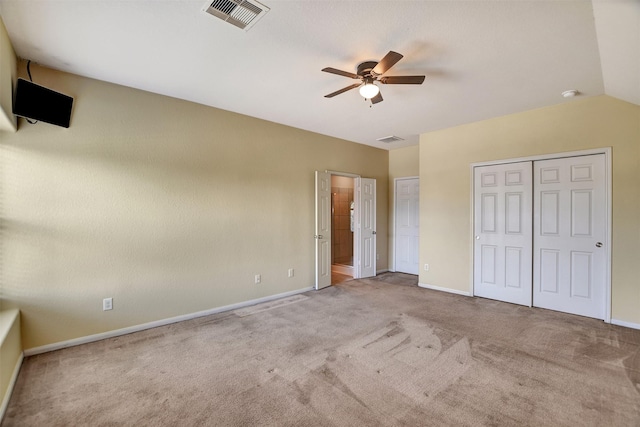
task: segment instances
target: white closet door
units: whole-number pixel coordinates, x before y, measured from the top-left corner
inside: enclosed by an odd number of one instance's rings
[[[605,317],[606,284],[606,194],[605,155],[594,155],[539,161],[534,162],[534,216],[533,299],[534,306],[602,319]]]
[[[532,226],[532,162],[519,162],[513,163],[478,167],[474,168],[474,295],[524,305],[531,306],[531,294]]]
[[[396,197],[395,222],[396,226],[395,247],[395,271],[418,275],[419,269],[419,178],[411,179],[398,179],[396,182],[396,187],[395,191]]]

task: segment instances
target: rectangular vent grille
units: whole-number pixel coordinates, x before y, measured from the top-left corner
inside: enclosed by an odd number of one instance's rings
[[[403,140],[405,139],[395,136],[389,136],[385,137],[377,139],[377,141],[379,141],[385,143],[390,143]]]
[[[271,9],[256,1],[238,0],[216,0],[207,4],[204,10],[208,13],[239,28],[248,30]]]

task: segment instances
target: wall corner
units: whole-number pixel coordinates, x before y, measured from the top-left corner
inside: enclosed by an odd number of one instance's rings
[[[0,16],[0,132],[4,131],[17,132],[17,118],[13,113],[13,97],[14,87],[17,76],[17,58],[4,23]]]

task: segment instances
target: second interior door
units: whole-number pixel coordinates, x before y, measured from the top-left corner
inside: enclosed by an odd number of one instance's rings
[[[397,179],[395,191],[396,197],[395,220],[395,271],[418,275],[419,271],[419,178],[412,178],[410,179]]]
[[[357,265],[357,278],[363,278],[376,276],[377,245],[376,232],[376,180],[368,178],[356,178],[356,202],[358,214],[356,216],[356,238],[358,247],[359,259]]]

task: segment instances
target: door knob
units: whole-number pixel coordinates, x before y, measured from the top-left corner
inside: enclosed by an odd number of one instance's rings
[[[601,242],[597,242],[596,244],[596,248],[597,247],[599,248],[603,246],[603,243]]]
[[[315,235],[314,237],[317,239],[322,239],[323,237],[323,235]]]
[[[479,234],[478,236],[477,234],[475,237],[476,240],[479,240],[480,238]]]
[[[372,231],[372,234],[375,235],[376,235],[376,231]]]

